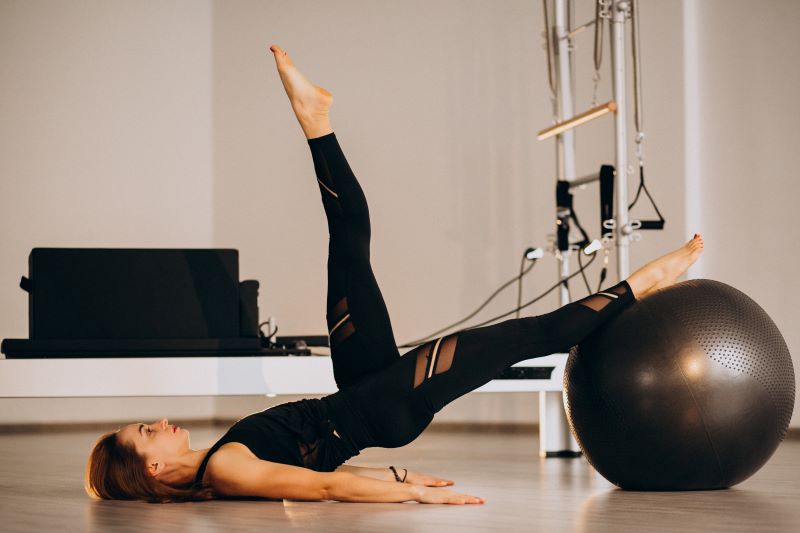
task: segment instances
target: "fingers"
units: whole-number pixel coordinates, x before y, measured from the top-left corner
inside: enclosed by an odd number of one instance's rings
[[[454,481],[426,474],[418,473],[412,471],[408,471],[407,478],[407,483],[418,484],[433,487],[441,487],[454,485]]]
[[[483,498],[469,495],[465,494],[457,494],[459,493],[453,495],[452,502],[448,503],[460,504],[483,504],[485,500]]]
[[[423,489],[419,491],[420,496],[415,500],[421,503],[438,504],[464,505],[475,504],[482,504],[486,502],[483,498],[454,492],[447,489],[435,489]]]
[[[425,484],[429,486],[447,486],[454,485],[454,481],[452,480],[445,479],[430,475],[426,475],[424,479]]]
[[[467,504],[467,505],[474,504],[481,504],[486,503],[484,499],[479,497],[467,496],[462,496],[456,497],[447,502],[450,504],[462,505]]]

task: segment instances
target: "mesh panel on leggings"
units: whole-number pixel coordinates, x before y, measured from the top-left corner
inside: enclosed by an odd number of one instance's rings
[[[445,338],[441,344],[439,351],[438,358],[435,364],[435,374],[439,374],[445,372],[450,369],[455,351],[458,336],[452,335]]]
[[[342,298],[333,308],[329,315],[329,333],[330,345],[333,347],[337,346],[356,331],[350,317],[348,306],[346,298]]]
[[[416,388],[424,381],[436,374],[440,374],[450,369],[455,352],[457,340],[457,335],[445,336],[420,346],[417,353],[413,387]]]
[[[418,348],[416,355],[416,362],[413,386],[415,388],[419,386],[424,380],[426,370],[431,348],[429,343]]]
[[[624,285],[617,285],[611,288],[591,295],[576,302],[598,312],[605,308],[610,303],[618,299],[625,294],[627,290]]]

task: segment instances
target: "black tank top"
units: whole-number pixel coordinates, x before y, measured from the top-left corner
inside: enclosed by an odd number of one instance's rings
[[[202,461],[195,478],[195,483],[201,483],[210,457],[223,445],[230,442],[242,443],[259,459],[313,469],[319,471],[332,471],[351,457],[359,454],[360,449],[351,439],[341,433],[339,428],[334,426],[328,404],[324,399],[306,399],[283,404],[246,416],[234,424],[223,437],[212,446]]]

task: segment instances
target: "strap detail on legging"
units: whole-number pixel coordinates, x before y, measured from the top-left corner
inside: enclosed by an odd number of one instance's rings
[[[416,363],[413,387],[416,388],[424,381],[431,378],[435,374],[440,374],[446,372],[451,368],[455,352],[458,335],[454,334],[436,339],[418,347],[416,351]]]
[[[619,296],[612,293],[604,292],[598,292],[597,294],[609,297],[613,299],[617,299]]]
[[[331,335],[350,318],[350,314],[348,313],[347,313],[333,326],[329,333],[329,337]]]
[[[322,187],[335,198],[339,199],[338,198],[338,194],[331,189],[324,183],[318,178],[317,179],[317,180]]]
[[[428,375],[427,377],[430,378],[433,374],[436,362],[436,359],[438,355],[440,345],[444,337],[440,337],[436,342],[433,348],[432,352]]]

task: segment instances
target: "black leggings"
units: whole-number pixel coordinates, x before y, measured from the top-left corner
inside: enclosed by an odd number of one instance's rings
[[[397,447],[411,442],[428,426],[436,412],[457,398],[489,382],[503,370],[523,360],[569,350],[595,329],[635,300],[629,285],[625,282],[544,315],[511,320],[485,327],[463,330],[426,343],[402,355],[398,352],[387,309],[370,264],[370,221],[365,197],[341,150],[335,133],[309,140],[330,234],[328,264],[327,320],[329,331],[334,377],[340,391],[333,395],[352,411],[345,418],[358,421],[365,427],[355,428],[350,421],[341,428],[344,432],[353,431],[351,437],[359,450],[370,446]]]

